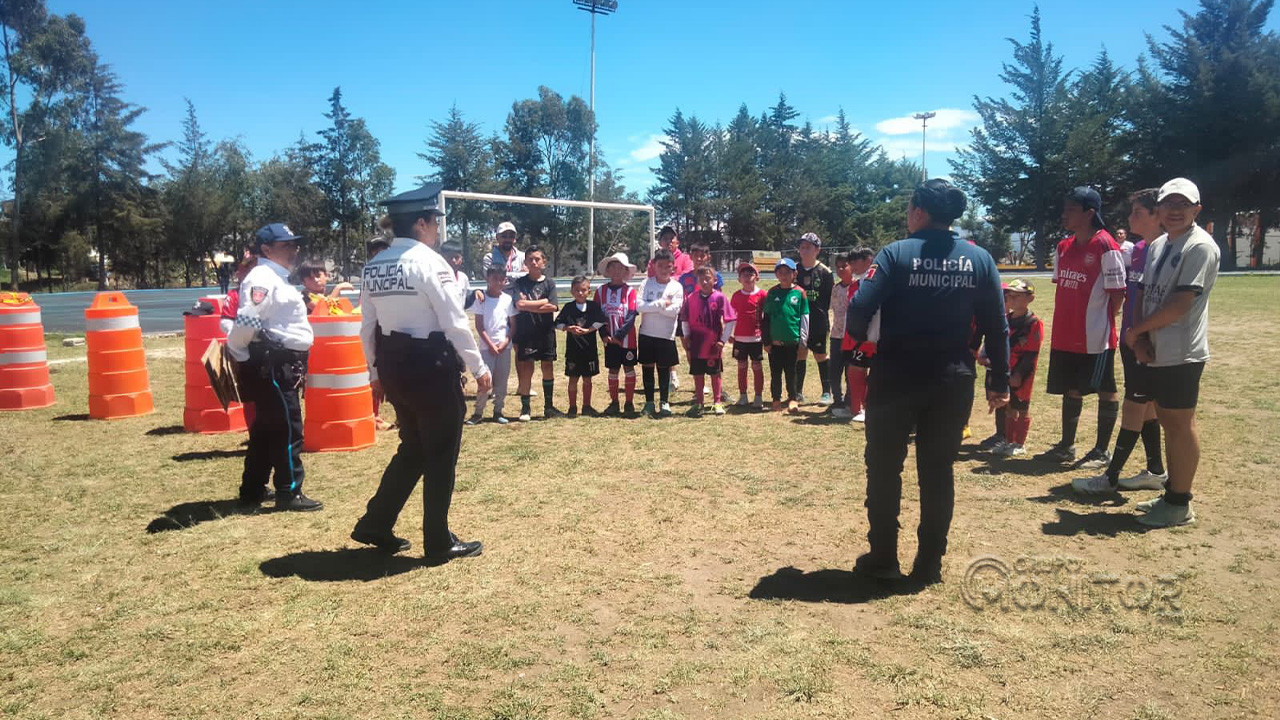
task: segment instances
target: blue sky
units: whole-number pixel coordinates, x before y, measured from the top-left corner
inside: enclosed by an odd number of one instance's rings
[[[195,103],[203,128],[214,140],[238,136],[260,160],[322,127],[331,89],[341,85],[348,109],[367,120],[403,190],[431,169],[415,155],[423,149],[430,121],[441,119],[453,103],[488,132],[501,129],[513,100],[535,96],[538,85],[587,98],[589,91],[589,16],[567,0],[380,0],[356,1],[48,0],[52,11],[84,16],[93,45],[124,81],[126,98],[149,109],[137,125],[155,141],[179,139],[186,97]],[[1005,94],[997,74],[1012,55],[1005,37],[1027,38],[1032,2],[1023,0],[797,1],[620,0],[617,14],[597,21],[597,81],[598,143],[630,188],[643,190],[650,184],[663,128],[677,107],[708,122],[729,121],[744,101],[757,116],[785,90],[790,103],[821,128],[843,107],[854,127],[896,156],[920,160],[919,123],[906,117],[928,109],[939,113],[930,128],[928,165],[932,175],[947,173],[946,159],[974,124],[972,96]],[[1180,21],[1173,7],[1195,10],[1191,0],[1076,0],[1070,3],[1042,3],[1044,33],[1072,68],[1088,65],[1104,45],[1119,64],[1132,68],[1145,46],[1144,31],[1165,39],[1164,25]]]

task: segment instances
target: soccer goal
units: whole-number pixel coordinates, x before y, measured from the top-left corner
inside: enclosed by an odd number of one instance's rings
[[[587,246],[586,267],[589,271],[595,269],[594,246],[594,210],[615,210],[647,213],[649,217],[649,255],[651,259],[656,247],[656,212],[654,206],[635,204],[557,199],[445,190],[439,193],[439,207],[442,212],[447,212],[447,202],[452,199],[481,201],[495,203],[506,203],[587,208],[592,210],[589,229]],[[447,216],[441,219],[441,242],[448,239]]]

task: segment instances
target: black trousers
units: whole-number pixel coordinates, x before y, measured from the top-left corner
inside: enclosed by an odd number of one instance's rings
[[[918,559],[937,562],[945,553],[954,504],[954,481],[953,466],[972,407],[974,384],[973,376],[955,376],[944,379],[904,382],[873,368],[869,376],[866,403],[866,442],[865,459],[867,471],[866,506],[868,513],[868,538],[872,553],[896,556],[902,488],[902,475],[910,433],[915,430],[916,456],[921,508],[918,531]]]
[[[419,480],[423,480],[424,524],[424,548],[430,551],[453,545],[448,519],[462,434],[465,406],[461,382],[461,364],[456,354],[442,337],[438,342],[415,340],[397,333],[380,338],[375,365],[387,399],[394,406],[401,444],[383,473],[377,492],[368,502],[365,515],[357,522],[357,529],[383,534],[391,533],[400,513]]]
[[[274,484],[278,493],[301,493],[305,473],[301,457],[303,442],[303,424],[299,388],[306,367],[305,353],[298,353],[302,361],[265,363],[254,361],[242,364],[238,379],[245,399],[256,403],[256,412],[253,423],[249,428],[249,440],[245,458],[240,494],[245,499],[259,499],[274,469]]]
[[[799,389],[796,383],[798,344],[769,345],[769,360],[771,379],[770,387],[772,400],[776,402],[781,400],[784,377],[786,394],[788,400],[796,399]]]

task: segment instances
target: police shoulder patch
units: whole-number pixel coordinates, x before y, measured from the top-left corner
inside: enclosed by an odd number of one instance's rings
[[[878,263],[873,263],[870,267],[867,273],[863,279],[866,280],[871,280],[874,276],[878,269]]]
[[[449,284],[455,281],[455,277],[452,271],[437,271],[437,278],[441,285]]]
[[[266,298],[269,292],[267,288],[259,286],[254,286],[250,288],[250,299],[253,304],[261,304]]]

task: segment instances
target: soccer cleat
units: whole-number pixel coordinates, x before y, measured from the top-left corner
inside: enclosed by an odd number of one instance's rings
[[[656,409],[654,403],[650,402],[646,402],[643,406],[641,413],[648,416],[657,417]]]
[[[531,414],[528,412],[522,412],[517,419],[521,422],[529,422],[531,419]]]
[[[464,423],[464,425],[469,426],[473,426],[477,425],[482,421],[482,417],[479,415],[471,415]]]
[[[720,416],[725,415],[726,411],[725,407],[723,403],[715,403],[712,407],[712,411],[714,415]]]
[[[1033,457],[1036,460],[1047,461],[1062,464],[1070,464],[1074,462],[1076,458],[1076,447],[1059,443],[1054,445]]]
[[[823,392],[819,399],[819,404],[826,406],[834,404],[833,398],[830,392]]]
[[[1098,469],[1107,467],[1110,462],[1110,453],[1104,450],[1092,449],[1076,462],[1074,467],[1078,469]]]
[[[865,411],[861,411],[852,417],[854,422],[861,423],[866,423]]]
[[[853,415],[852,411],[847,407],[841,406],[836,406],[831,411],[831,417],[839,419],[851,419]]]
[[[746,406],[750,403],[746,393],[741,393],[735,405],[741,407]]]
[[[970,426],[966,424],[963,429],[962,434],[962,439],[968,440],[972,437],[972,431]]]
[[[635,407],[633,402],[627,401],[624,408],[625,415],[630,418],[636,417],[636,412]]]
[[[1143,470],[1136,475],[1126,478],[1120,478],[1118,482],[1120,489],[1127,490],[1163,490],[1168,478],[1167,474],[1155,474],[1144,468]]]
[[[1163,498],[1159,498],[1148,507],[1145,514],[1138,518],[1139,523],[1153,527],[1169,527],[1187,525],[1196,522],[1195,514],[1189,503],[1185,506],[1178,506],[1167,503]]]
[[[1142,513],[1149,512],[1152,507],[1163,500],[1163,496],[1161,495],[1149,500],[1140,502],[1135,505],[1135,510]]]
[[[687,412],[687,416],[693,418],[701,418],[703,415],[703,405],[695,403]]]
[[[614,400],[603,410],[602,415],[608,417],[615,417],[619,415],[620,411],[620,407],[618,401]]]
[[[659,415],[661,417],[670,417],[673,413],[669,402],[663,402],[660,404]]]
[[[1013,457],[1024,456],[1026,453],[1024,446],[1020,444],[1009,443],[1006,452],[1008,453],[1007,457]]]
[[[578,417],[578,409],[576,406],[570,405],[566,414],[567,417],[571,419]]]
[[[1110,495],[1116,493],[1116,488],[1106,474],[1096,476],[1076,478],[1072,480],[1071,484],[1072,490],[1078,494],[1085,495]]]
[[[494,413],[492,421],[500,425],[504,425],[509,424],[509,420],[505,417],[499,414]]]
[[[560,418],[565,416],[563,412],[552,406],[548,406],[544,408],[544,413],[543,415],[544,419]]]
[[[599,417],[600,413],[596,410],[590,405],[583,406],[582,414],[591,417]]]
[[[1007,442],[1007,441],[1003,434],[998,432],[988,437],[978,444],[978,449],[986,451],[994,451],[996,447]]]

